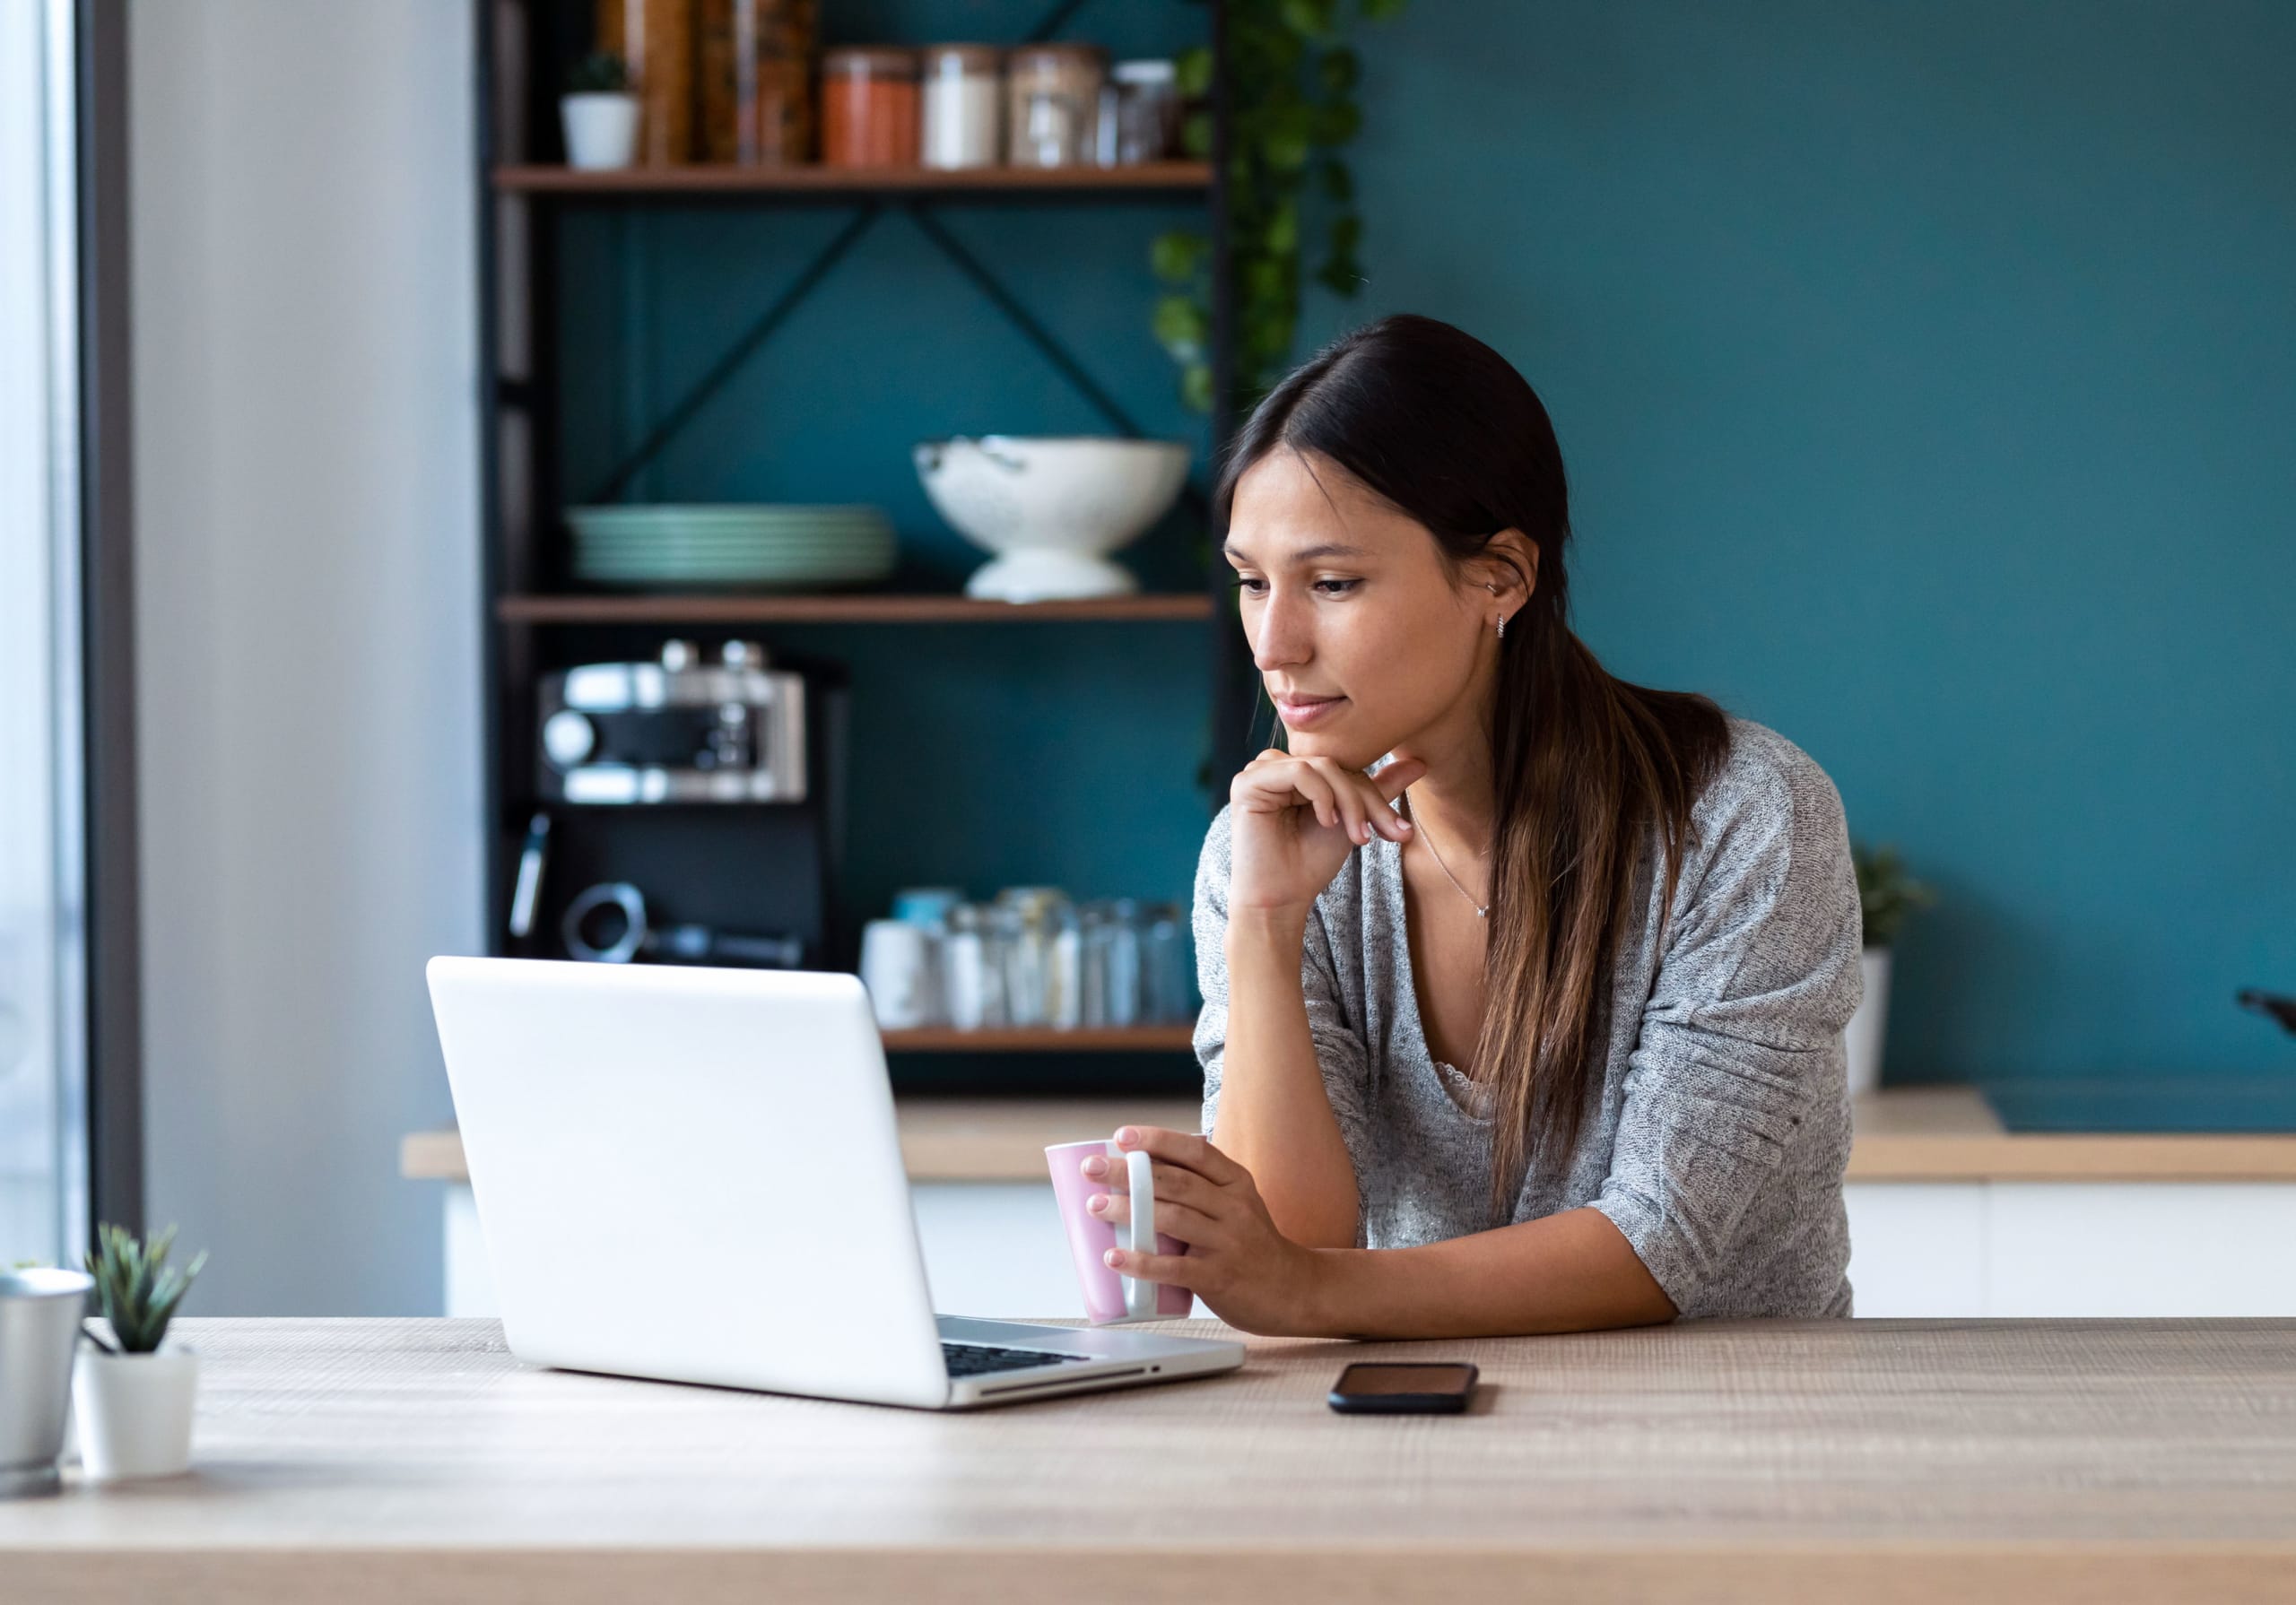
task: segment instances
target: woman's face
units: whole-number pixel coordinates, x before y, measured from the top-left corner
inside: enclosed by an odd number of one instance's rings
[[[1239,575],[1240,619],[1265,686],[1286,727],[1290,752],[1329,758],[1359,770],[1400,745],[1419,747],[1439,731],[1472,729],[1496,665],[1494,615],[1520,607],[1522,587],[1502,566],[1490,576],[1473,567],[1456,582],[1443,566],[1435,539],[1426,527],[1387,504],[1329,457],[1278,447],[1242,473],[1234,490],[1225,555]],[[1485,578],[1501,586],[1498,595],[1484,588]]]

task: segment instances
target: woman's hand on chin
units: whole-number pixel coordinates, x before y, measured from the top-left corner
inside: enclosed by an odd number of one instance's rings
[[[1231,781],[1229,907],[1231,918],[1247,910],[1305,909],[1329,885],[1354,848],[1378,835],[1401,843],[1412,829],[1390,806],[1405,787],[1427,773],[1425,760],[1399,750],[1378,775],[1370,775],[1326,757],[1299,757],[1271,747],[1248,764]]]
[[[1187,1244],[1185,1254],[1133,1254],[1118,1248],[1110,1262],[1121,1274],[1190,1288],[1218,1317],[1241,1331],[1264,1335],[1320,1335],[1327,1261],[1320,1251],[1295,1243],[1276,1229],[1248,1171],[1196,1134],[1143,1124],[1121,1128],[1115,1135],[1119,1146],[1151,1155],[1156,1231]],[[1131,1219],[1124,1163],[1097,1157],[1083,1161],[1087,1182],[1109,1190],[1091,1203],[1099,1218],[1122,1227]]]

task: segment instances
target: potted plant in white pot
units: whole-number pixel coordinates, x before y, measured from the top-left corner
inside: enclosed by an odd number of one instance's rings
[[[569,166],[581,169],[613,169],[630,166],[635,158],[639,111],[638,98],[631,91],[624,58],[612,52],[596,52],[578,62],[569,75],[568,91],[561,100],[561,119]]]
[[[177,1228],[171,1226],[146,1242],[115,1225],[98,1228],[98,1247],[86,1256],[100,1310],[109,1331],[108,1339],[91,1323],[84,1329],[92,1347],[82,1349],[74,1374],[73,1403],[84,1474],[97,1481],[175,1475],[187,1470],[196,1383],[196,1356],[186,1347],[165,1341],[169,1323],[207,1256],[204,1251],[185,1268],[172,1269],[166,1263]]]
[[[1863,999],[1846,1028],[1849,1090],[1854,1097],[1879,1089],[1889,993],[1892,945],[1909,911],[1935,901],[1931,889],[1909,877],[1895,847],[1885,844],[1870,849],[1853,842],[1853,859],[1863,915]]]

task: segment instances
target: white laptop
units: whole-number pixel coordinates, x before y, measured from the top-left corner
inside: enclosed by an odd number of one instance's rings
[[[939,1315],[932,1310],[879,1034],[862,983],[852,974],[435,957],[426,974],[509,1348],[522,1360],[551,1366],[922,1408],[957,1409],[1220,1374],[1242,1364],[1241,1343],[1167,1337],[1126,1325],[1075,1328]],[[1046,1231],[1062,1231],[1048,1200]]]

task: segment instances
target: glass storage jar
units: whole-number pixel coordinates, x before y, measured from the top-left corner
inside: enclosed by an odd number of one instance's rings
[[[1104,130],[1098,159],[1103,165],[1131,165],[1165,160],[1177,154],[1180,120],[1176,64],[1169,59],[1141,59],[1118,62],[1109,74],[1114,102],[1113,127]]]
[[[952,169],[994,167],[1002,160],[1003,88],[1001,53],[993,47],[973,44],[945,44],[926,47],[922,53],[920,160],[924,168]]]
[[[1007,59],[1007,162],[1014,167],[1055,168],[1090,163],[1100,91],[1105,77],[1105,54],[1099,47],[1074,44],[1034,45],[1013,50]]]
[[[1083,950],[1081,1024],[1089,1027],[1124,1027],[1141,1023],[1141,933],[1138,902],[1130,898],[1099,899],[1083,905],[1078,915]]]
[[[925,935],[926,991],[926,1025],[949,1025],[949,957],[950,921],[952,911],[964,901],[961,888],[918,886],[897,889],[892,898],[891,918],[920,928]]]
[[[639,120],[637,159],[643,165],[677,164],[692,160],[694,145],[696,48],[692,0],[598,0],[595,14],[596,48],[623,57],[631,92],[639,100]]]
[[[829,51],[823,57],[822,74],[822,163],[837,167],[912,167],[918,162],[919,122],[918,63],[914,51],[892,47],[851,47]]]
[[[1196,1019],[1188,924],[1180,906],[1170,901],[1145,904],[1139,912],[1142,927],[1142,997],[1143,1020],[1154,1023],[1183,1023]]]
[[[758,166],[794,165],[812,160],[816,115],[811,69],[818,36],[819,0],[701,0],[702,152],[709,161]]]
[[[1004,974],[1009,1024],[1063,1028],[1077,1025],[1080,1013],[1080,933],[1075,910],[1061,889],[1052,887],[1011,887],[998,893],[997,905],[1006,940]]]
[[[1010,1022],[1004,986],[1005,958],[997,910],[993,906],[966,903],[950,909],[942,950],[943,1005],[948,1023],[955,1028],[971,1030],[1004,1025]]]

